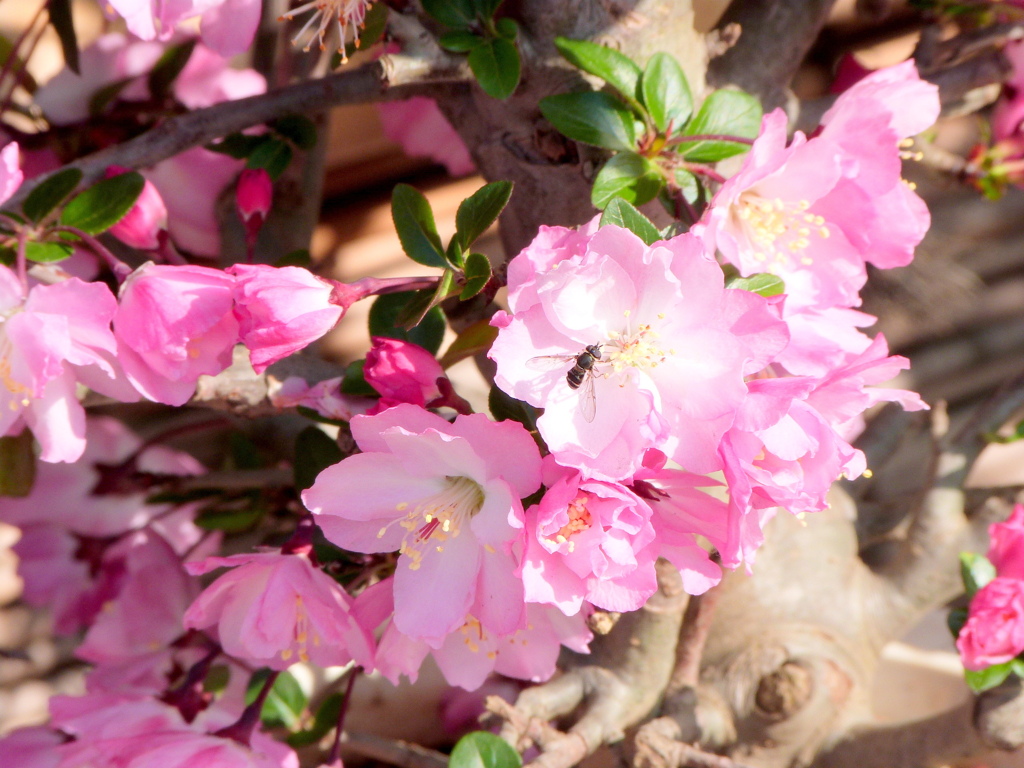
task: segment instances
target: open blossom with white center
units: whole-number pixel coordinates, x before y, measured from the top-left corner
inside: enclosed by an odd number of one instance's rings
[[[470,612],[486,630],[505,635],[521,627],[524,611],[522,584],[512,575],[517,567],[511,547],[522,538],[523,512],[520,499],[533,493],[540,486],[540,458],[535,442],[518,422],[495,422],[480,414],[457,417],[453,424],[417,406],[401,404],[375,415],[353,417],[351,431],[362,452],[322,471],[313,486],[301,495],[328,539],[343,548],[359,552],[399,552],[395,581],[395,624],[401,633],[420,639],[439,640],[460,626]]]
[[[492,321],[500,330],[490,354],[497,364],[496,384],[513,396],[545,409],[537,427],[560,464],[576,467],[598,479],[619,480],[633,476],[646,449],[657,446],[686,468],[701,473],[719,469],[716,447],[746,391],[744,376],[756,372],[766,361],[761,347],[785,345],[785,331],[768,313],[765,299],[747,292],[725,289],[721,268],[704,255],[699,241],[687,234],[648,247],[633,232],[608,225],[593,233],[556,228],[543,229],[538,238],[512,261],[509,270],[509,313],[498,312]],[[573,390],[565,379],[575,357],[590,345],[600,346],[600,354],[582,387]],[[590,421],[581,399],[592,381],[596,398],[596,413]],[[537,370],[535,357],[566,361],[551,370]]]
[[[295,45],[308,31],[312,30],[304,47],[305,51],[309,51],[315,38],[321,50],[325,49],[324,39],[330,30],[332,21],[335,22],[339,37],[338,51],[342,56],[342,62],[348,61],[345,52],[346,33],[350,27],[357,30],[364,25],[367,10],[372,4],[372,0],[314,0],[291,10],[283,15],[282,19],[292,19],[308,11],[312,11],[310,17],[291,42]],[[355,31],[355,46],[359,46],[358,31]]]

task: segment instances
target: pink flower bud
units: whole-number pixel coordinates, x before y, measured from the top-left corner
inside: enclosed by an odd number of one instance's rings
[[[381,394],[383,402],[388,406],[400,403],[409,403],[423,407],[442,395],[436,381],[446,375],[437,360],[425,349],[413,343],[391,338],[375,337],[372,341],[372,347],[367,354],[364,370],[366,381]]]
[[[247,169],[241,171],[236,190],[236,206],[243,221],[246,225],[247,232],[251,227],[257,231],[265,220],[272,203],[273,190],[271,180],[267,172],[263,169]]]
[[[995,567],[998,576],[1024,580],[1024,505],[1017,504],[1009,518],[1004,522],[991,525],[989,529],[991,543],[988,554],[989,559]]]
[[[960,632],[956,643],[965,667],[970,670],[979,670],[1009,661],[1024,651],[1024,581],[1011,578],[996,578],[977,592],[970,605],[968,620]]]
[[[150,181],[146,180],[142,191],[134,205],[124,217],[108,231],[130,247],[148,250],[153,250],[160,246],[161,233],[166,232],[168,224],[168,213],[163,200],[157,189]],[[107,179],[127,172],[131,169],[118,166],[110,166],[105,174]]]

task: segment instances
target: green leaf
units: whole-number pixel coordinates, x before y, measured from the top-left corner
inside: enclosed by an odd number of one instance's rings
[[[489,324],[489,320],[478,320],[463,330],[450,345],[439,361],[442,368],[446,369],[458,362],[469,357],[488,351],[497,337],[498,329]]]
[[[1024,660],[1019,656],[1010,660],[1011,671],[1017,676],[1024,678]]]
[[[223,692],[227,687],[230,681],[231,673],[231,668],[226,664],[218,664],[212,666],[203,680],[203,691],[207,693],[216,694]]]
[[[344,458],[343,454],[337,442],[318,428],[310,426],[306,428],[296,436],[294,462],[293,464],[296,490],[304,490],[312,486],[318,474],[328,467],[338,463]]]
[[[187,64],[192,55],[198,40],[194,38],[181,44],[170,47],[164,51],[148,76],[148,86],[151,97],[157,100],[163,100],[170,92],[174,82]]]
[[[293,150],[289,144],[279,139],[271,138],[257,146],[248,156],[247,169],[264,169],[272,180],[277,180],[287,168],[293,158]]]
[[[456,216],[456,234],[465,248],[470,247],[496,220],[509,201],[513,187],[512,181],[496,181],[486,185],[464,200],[459,206]]]
[[[453,30],[441,35],[438,41],[439,45],[446,50],[458,53],[466,53],[485,43],[486,39],[474,33],[464,30]]]
[[[622,151],[634,151],[636,143],[633,114],[616,99],[608,94],[596,92],[582,92],[555,95],[543,98],[540,102],[540,109],[546,119],[558,130],[569,138],[582,143]]]
[[[513,19],[506,17],[498,19],[494,24],[499,35],[511,41],[515,41],[518,37],[519,29],[518,25]]]
[[[25,497],[29,495],[34,483],[36,471],[36,458],[34,453],[32,432],[27,428],[17,435],[0,437],[0,497]]]
[[[514,43],[503,37],[487,39],[483,44],[470,51],[468,58],[469,66],[481,87],[491,97],[503,100],[511,96],[518,85],[521,73],[521,63],[518,49]]]
[[[991,666],[979,671],[965,670],[965,679],[968,685],[975,693],[979,693],[994,688],[1004,682],[1010,674],[1012,670],[1011,663],[1007,662],[1002,664]]]
[[[341,383],[340,390],[343,394],[356,396],[379,397],[379,393],[365,380],[364,371],[365,363],[364,359],[354,361],[347,366]]]
[[[294,748],[309,746],[317,743],[335,727],[340,716],[342,703],[344,698],[343,694],[336,692],[325,699],[318,709],[314,719],[314,724],[309,729],[289,735],[286,739],[287,743]]]
[[[519,768],[522,764],[520,755],[506,742],[494,734],[482,731],[469,733],[459,740],[453,749],[449,761],[449,768]]]
[[[698,199],[701,190],[699,181],[694,174],[684,169],[676,169],[673,174],[674,182],[682,191],[685,199],[692,204]]]
[[[63,261],[72,255],[73,251],[73,247],[67,243],[47,242],[39,242],[33,241],[27,243],[25,252],[27,260],[39,263],[53,263]]]
[[[968,598],[973,598],[977,591],[993,580],[996,576],[995,566],[983,555],[971,552],[962,552],[960,556],[961,574]]]
[[[307,151],[315,147],[317,142],[317,131],[315,123],[309,118],[303,115],[293,114],[279,118],[270,124],[272,129],[295,145],[298,149]]]
[[[608,160],[595,177],[590,199],[596,208],[603,209],[615,198],[621,198],[636,205],[641,205],[655,198],[664,184],[664,178],[650,160],[632,152],[620,152]]]
[[[736,276],[726,280],[725,288],[744,290],[761,295],[765,298],[783,294],[785,290],[785,285],[783,280],[777,276],[767,273],[760,273],[745,277]]]
[[[496,421],[511,420],[521,423],[528,431],[535,431],[539,411],[534,407],[509,395],[495,385],[491,387],[488,398],[488,408]]]
[[[248,436],[239,432],[231,432],[228,439],[229,443],[229,449],[223,469],[227,471],[242,470],[252,470],[261,468],[265,463],[258,447]]]
[[[89,115],[95,117],[101,115],[107,108],[135,78],[125,78],[108,84],[96,90],[90,98],[88,106]]]
[[[642,76],[642,92],[645,105],[659,131],[666,132],[670,123],[678,129],[690,117],[693,107],[693,101],[690,89],[684,73],[677,60],[665,53],[656,53],[649,60]]]
[[[947,625],[953,637],[957,638],[966,622],[968,617],[968,609],[964,607],[952,609],[947,617]]]
[[[273,265],[277,267],[295,266],[307,269],[311,268],[313,262],[310,252],[306,249],[296,249],[279,258]]]
[[[393,190],[391,208],[394,225],[405,253],[413,260],[426,266],[445,268],[447,263],[430,205],[425,196],[411,186],[404,184],[397,184]]]
[[[398,319],[410,302],[415,300],[420,292],[402,292],[378,296],[371,306],[369,314],[369,331],[371,336],[380,336],[399,339],[415,343],[436,355],[443,339],[446,323],[443,313],[438,309],[430,310],[415,328],[409,330],[399,327]],[[428,301],[433,296],[433,291],[425,291]]]
[[[447,26],[455,28],[462,28],[467,27],[474,23],[477,15],[473,0],[423,0],[422,5],[427,14],[436,20]]]
[[[411,332],[417,326],[422,322],[430,311],[435,310],[442,301],[460,290],[455,284],[454,274],[451,270],[447,270],[442,274],[439,282],[433,291],[427,290],[418,291],[413,299],[409,301],[398,316],[397,321],[398,326]]]
[[[60,41],[65,63],[74,73],[80,75],[79,48],[73,22],[71,0],[47,0],[47,8],[50,22],[57,34]]]
[[[60,218],[60,225],[76,228],[90,235],[100,234],[121,220],[133,206],[144,188],[145,179],[138,172],[127,172],[98,182],[73,198],[65,207]]]
[[[261,518],[266,510],[255,501],[242,508],[219,508],[215,506],[208,507],[200,512],[195,519],[196,525],[204,530],[215,531],[221,531],[227,533],[239,533],[251,529]]]
[[[459,295],[460,300],[465,301],[476,295],[485,287],[491,276],[492,272],[490,263],[486,255],[474,251],[466,258],[464,267],[465,282]]]
[[[22,206],[22,210],[28,220],[38,223],[67,198],[75,189],[81,181],[83,174],[78,168],[64,168],[51,175],[33,189],[26,198]]]
[[[206,149],[238,159],[247,159],[256,149],[269,142],[276,141],[270,134],[251,135],[239,133],[232,133],[219,142],[207,145]]]
[[[576,67],[605,81],[623,96],[627,101],[639,114],[643,115],[644,111],[638,100],[639,89],[642,73],[641,68],[627,56],[606,46],[583,40],[574,40],[563,37],[556,37],[555,44],[562,56]]]
[[[290,730],[295,730],[299,727],[308,699],[295,677],[287,671],[282,671],[278,675],[266,699],[261,712],[261,721],[268,727],[284,727]],[[246,705],[253,704],[270,675],[270,671],[265,668],[257,671],[250,679],[246,692]]]
[[[615,225],[628,229],[642,239],[648,246],[661,239],[660,233],[652,222],[647,217],[628,202],[619,197],[609,203],[600,220],[600,226]]]
[[[704,102],[697,113],[682,132],[686,135],[703,134],[736,136],[753,140],[758,135],[762,114],[760,102],[754,97],[744,92],[735,90],[719,90],[712,93]],[[704,140],[680,144],[677,149],[690,162],[713,162],[745,152],[750,148],[746,144],[721,140]]]
[[[495,13],[504,0],[473,0],[473,3],[480,18],[486,20],[492,19]]]

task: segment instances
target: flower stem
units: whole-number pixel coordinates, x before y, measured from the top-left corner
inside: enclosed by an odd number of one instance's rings
[[[346,717],[356,678],[360,672],[360,668],[354,667],[350,673],[345,692],[339,711],[333,743],[325,764],[329,768],[341,765],[340,758],[340,745]]]
[[[273,670],[268,676],[255,700],[247,706],[237,721],[231,725],[216,731],[214,735],[232,739],[245,746],[249,746],[253,732],[260,719],[264,704],[281,671]]]
[[[132,268],[120,260],[93,236],[75,227],[60,226],[53,228],[53,232],[64,232],[76,236],[84,243],[98,256],[105,261],[119,283],[123,282],[128,275],[132,273]]]

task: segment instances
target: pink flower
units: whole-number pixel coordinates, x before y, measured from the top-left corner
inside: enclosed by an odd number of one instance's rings
[[[1011,77],[1004,83],[1001,96],[994,109],[991,122],[994,140],[1000,141],[1018,136],[1021,132],[1020,126],[1024,116],[1024,46],[1018,41],[1011,41],[1004,46],[1003,52],[1009,60],[1012,66]]]
[[[124,18],[129,31],[143,40],[169,39],[178,23],[200,16],[200,30],[204,43],[221,55],[229,57],[245,52],[251,44],[259,23],[261,8],[260,0],[181,0],[171,3],[160,0],[109,0],[109,6]]]
[[[586,479],[574,471],[559,467],[549,455],[544,462],[546,493],[539,503],[526,511],[527,544],[520,569],[527,601],[554,604],[566,615],[577,614],[585,600],[605,610],[624,612],[639,609],[657,589],[655,531],[650,522],[651,510],[647,503],[622,485]]]
[[[520,499],[536,491],[540,484],[540,459],[535,442],[520,424],[509,421],[494,423],[482,415],[458,416],[452,424],[421,408],[403,403],[376,415],[353,417],[350,429],[362,452],[324,470],[302,498],[329,540],[341,547],[358,552],[399,552],[395,582],[395,625],[401,633],[420,639],[441,639],[460,626],[471,613],[487,631],[506,635],[520,628],[524,609],[522,584],[512,576],[516,566],[511,547],[522,538],[523,512]]]
[[[390,140],[401,145],[406,154],[415,157],[426,157],[445,166],[451,176],[463,176],[475,171],[475,165],[464,142],[442,113],[435,100],[425,97],[414,97],[406,100],[386,102],[377,105],[385,136]]]
[[[156,187],[146,179],[143,191],[130,211],[116,224],[108,232],[133,248],[152,250],[160,247],[161,237],[167,230],[167,209]],[[106,173],[107,179],[129,171],[129,169],[116,166],[111,166]]]
[[[135,270],[122,285],[113,329],[118,342],[118,356],[130,381],[149,399],[171,405],[182,405],[191,397],[200,374],[215,375],[230,366],[233,346],[238,337],[238,323],[232,312],[233,278],[221,271],[197,266],[155,265],[149,262]]]
[[[60,761],[61,746],[65,740],[63,736],[52,729],[44,726],[34,726],[15,730],[0,739],[0,764],[17,768],[57,768]]]
[[[745,291],[724,290],[721,268],[702,254],[699,241],[688,234],[648,246],[628,230],[609,225],[593,233],[548,229],[509,264],[509,313],[497,312],[492,323],[501,329],[489,355],[497,362],[497,384],[514,397],[545,409],[537,428],[560,463],[609,481],[628,478],[638,469],[644,450],[657,446],[686,468],[702,473],[719,468],[716,449],[746,391],[744,376],[757,371],[786,343],[785,329],[768,311],[765,299]],[[591,344],[600,348],[600,356],[578,389],[571,388],[565,377],[579,355]],[[535,364],[551,361],[555,365],[545,371]],[[592,391],[597,409],[586,407]]]
[[[267,87],[265,78],[255,70],[250,68],[238,69],[232,68],[228,59],[202,44],[197,44],[188,62],[173,84],[174,97],[190,110],[205,108],[221,102],[240,99],[264,93]]]
[[[993,580],[980,589],[971,601],[967,622],[960,631],[956,644],[965,667],[970,670],[979,670],[1011,660],[1024,650],[1024,580],[1000,577]]]
[[[445,378],[445,372],[431,353],[416,344],[392,338],[373,337],[371,349],[367,352],[364,373],[367,382],[382,395],[380,408],[402,403],[408,403],[423,407],[442,396],[437,383],[439,378]]]
[[[301,407],[311,409],[326,418],[341,421],[349,421],[355,415],[365,413],[378,404],[373,398],[349,396],[341,392],[342,377],[326,380],[310,385],[301,377],[290,376],[277,387],[272,379],[267,398],[279,409]]]
[[[240,341],[249,349],[253,368],[260,374],[271,364],[309,345],[330,331],[343,316],[345,309],[333,301],[334,288],[330,283],[302,268],[235,264],[226,271],[234,277],[234,312],[239,324]]]
[[[185,627],[201,629],[216,626],[220,642],[226,652],[236,658],[276,669],[284,669],[299,661],[311,661],[319,666],[343,665],[354,659],[365,668],[372,668],[373,640],[350,615],[351,600],[338,583],[317,568],[305,556],[275,553],[257,553],[210,558],[187,566],[189,572],[198,575],[223,567],[233,568],[210,585],[187,610],[184,620]]]
[[[321,51],[326,50],[325,37],[329,29],[336,27],[340,33],[337,48],[342,57],[342,62],[348,62],[345,51],[347,30],[353,28],[357,46],[359,30],[363,27],[366,13],[373,0],[314,0],[292,9],[282,16],[286,19],[293,19],[297,16],[311,10],[312,14],[292,40],[294,45],[312,28],[310,35],[303,50],[309,51],[315,38]]]
[[[992,524],[989,529],[990,538],[989,559],[995,567],[998,576],[1024,580],[1024,505],[1016,504],[1009,518],[1005,522]]]
[[[7,201],[17,190],[24,179],[24,175],[19,165],[19,145],[15,142],[10,142],[0,152],[0,204]]]

